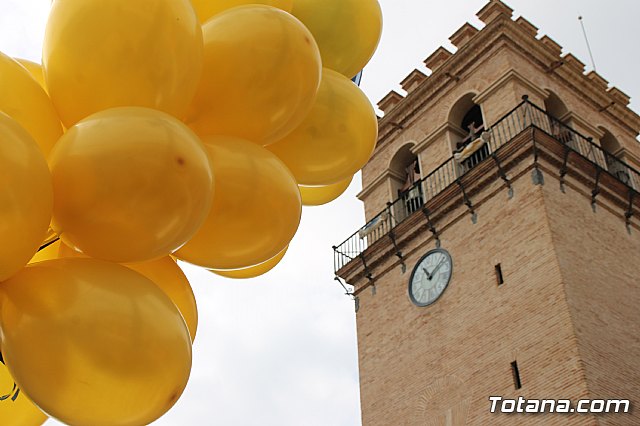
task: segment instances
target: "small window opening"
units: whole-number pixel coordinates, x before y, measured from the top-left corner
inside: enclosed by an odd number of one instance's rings
[[[512,361],[511,364],[512,372],[513,376],[514,384],[516,390],[521,389],[522,385],[518,366],[517,361]]]
[[[497,264],[496,266],[495,264],[495,270],[497,282],[498,285],[502,285],[504,282],[503,275],[501,267],[501,264]]]

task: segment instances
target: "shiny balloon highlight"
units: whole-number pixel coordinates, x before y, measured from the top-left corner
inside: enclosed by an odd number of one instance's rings
[[[52,227],[65,243],[92,257],[121,263],[147,261],[168,255],[189,240],[201,226],[209,210],[214,190],[213,175],[204,146],[198,137],[181,122],[165,113],[151,109],[135,107],[124,107],[106,110],[88,117],[70,128],[59,141],[49,160],[52,175],[55,198]]]
[[[269,146],[268,149],[281,159],[291,171],[300,185],[313,186],[330,185],[351,177],[364,166],[373,153],[377,139],[377,118],[374,110],[364,93],[349,79],[334,71],[324,68],[322,81],[318,95],[311,111],[300,125],[284,138]]]
[[[301,198],[296,182],[292,174],[276,156],[266,149],[247,140],[225,137],[206,137],[204,141],[208,151],[212,166],[216,172],[217,184],[212,208],[204,224],[190,241],[174,254],[180,259],[210,269],[237,269],[256,265],[274,257],[291,241],[299,225],[301,214]]]
[[[281,138],[294,129],[304,118],[312,107],[320,83],[321,71],[320,53],[312,35],[302,23],[286,12],[269,6],[251,5],[230,9],[215,16],[203,25],[204,39],[204,57],[203,78],[200,82],[186,122],[202,137],[217,135],[232,136],[249,140],[262,145],[267,145]]]

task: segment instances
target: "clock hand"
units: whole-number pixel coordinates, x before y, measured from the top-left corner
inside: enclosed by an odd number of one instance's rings
[[[426,274],[429,281],[432,279],[432,274],[429,273],[426,268],[422,267],[424,268],[422,268],[425,273]]]
[[[444,262],[445,259],[443,258],[439,263],[434,269],[432,273],[431,272],[431,276],[435,275],[436,271],[437,272]]]

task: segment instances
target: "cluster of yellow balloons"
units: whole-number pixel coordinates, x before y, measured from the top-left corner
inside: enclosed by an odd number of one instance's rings
[[[0,365],[0,424],[5,425],[41,424],[49,415],[72,425],[145,425],[162,416],[180,398],[190,374],[192,347],[198,325],[195,295],[175,258],[232,278],[251,278],[266,273],[281,261],[299,225],[303,205],[323,205],[338,197],[372,154],[377,136],[377,120],[371,104],[351,78],[363,68],[375,51],[381,34],[381,10],[376,0],[53,0],[42,51],[42,65],[0,54],[0,252],[0,350],[6,366]]]

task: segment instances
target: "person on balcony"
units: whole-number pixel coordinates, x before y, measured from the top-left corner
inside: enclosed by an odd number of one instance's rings
[[[405,169],[406,173],[406,179],[404,185],[399,189],[400,196],[405,199],[406,215],[410,214],[417,210],[423,203],[422,192],[420,187],[415,184],[421,180],[420,171],[418,159],[417,158]]]
[[[490,143],[491,137],[491,133],[487,131],[484,131],[484,125],[482,124],[476,128],[475,122],[473,122],[468,126],[469,134],[462,142],[458,143],[459,148],[454,151],[454,158],[459,162],[463,162],[486,144]]]
[[[484,124],[481,124],[476,127],[475,121],[472,121],[467,127],[469,132],[467,136],[456,144],[456,150],[453,152],[460,152],[469,144],[477,139],[480,132],[484,130]]]

